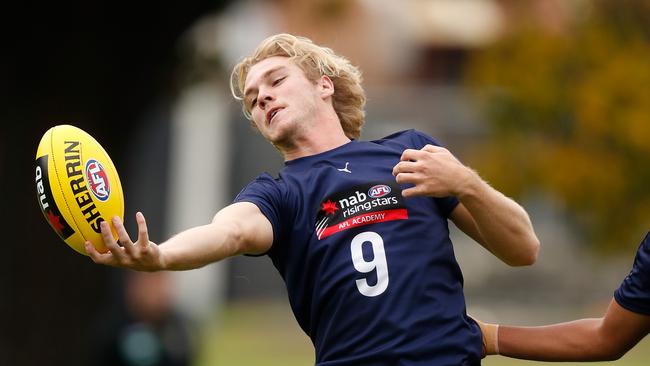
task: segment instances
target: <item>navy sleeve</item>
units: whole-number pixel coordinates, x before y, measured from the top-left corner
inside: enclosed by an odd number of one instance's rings
[[[641,244],[637,252],[633,266],[631,271],[614,294],[615,299],[619,305],[626,309],[639,314],[650,315],[650,231]]]
[[[416,149],[421,149],[428,144],[444,147],[437,141],[433,138],[427,135],[422,132],[415,130],[409,130],[412,141],[412,145]],[[459,199],[454,196],[448,196],[450,197],[434,198],[434,200],[440,209],[440,210],[445,217],[449,217],[449,216],[459,203]]]
[[[283,196],[281,188],[277,181],[265,172],[250,183],[235,197],[234,202],[250,202],[256,205],[271,223],[273,231],[273,243],[272,248],[275,247],[282,234],[281,229],[282,208]]]

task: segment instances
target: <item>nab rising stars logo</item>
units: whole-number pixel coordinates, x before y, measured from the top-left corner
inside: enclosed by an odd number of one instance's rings
[[[96,159],[91,159],[86,162],[85,173],[86,177],[90,190],[96,198],[103,202],[109,198],[110,194],[110,185],[109,181],[108,176],[103,166]]]
[[[315,232],[319,240],[339,232],[355,227],[388,221],[408,219],[408,213],[401,195],[401,190],[396,183],[369,183],[358,185],[347,190],[335,193],[322,200],[317,212]]]

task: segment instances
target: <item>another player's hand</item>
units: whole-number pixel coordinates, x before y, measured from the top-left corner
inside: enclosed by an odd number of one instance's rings
[[[420,196],[431,196],[435,197],[458,196],[464,191],[465,187],[476,177],[475,173],[460,162],[446,149],[438,146],[428,145],[419,150],[408,149],[403,152],[400,163],[396,164],[392,172],[399,184],[411,183],[415,186],[402,191],[403,197]]]
[[[109,252],[103,253],[98,252],[90,242],[85,242],[85,248],[88,254],[95,263],[141,271],[154,271],[163,269],[164,265],[159,246],[149,240],[146,222],[143,214],[139,212],[135,215],[138,226],[138,240],[134,243],[130,238],[122,222],[118,216],[112,217],[112,223],[116,230],[118,235],[117,242],[113,237],[109,224],[106,222],[100,222],[103,241]]]

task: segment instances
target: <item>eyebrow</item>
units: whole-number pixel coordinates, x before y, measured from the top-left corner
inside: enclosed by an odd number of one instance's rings
[[[267,78],[273,73],[282,69],[286,69],[286,66],[282,65],[280,65],[266,71],[260,78],[262,80]],[[244,91],[244,98],[246,98],[257,90],[257,88],[250,88]]]

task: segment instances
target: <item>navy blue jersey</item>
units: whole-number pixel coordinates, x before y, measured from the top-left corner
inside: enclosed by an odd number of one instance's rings
[[[327,152],[287,161],[277,180],[265,173],[248,185],[234,200],[255,203],[272,224],[274,239],[268,255],[286,283],[290,304],[300,326],[310,337],[315,347],[317,365],[416,365],[439,366],[479,365],[482,349],[480,328],[466,316],[462,274],[455,258],[448,230],[448,217],[459,201],[454,197],[439,198],[421,197],[404,199],[401,195],[402,187],[395,182],[392,171],[406,148],[420,149],[427,144],[438,144],[431,138],[413,129],[370,142],[353,141]]]
[[[630,311],[646,315],[650,315],[650,231],[641,244],[637,252],[631,272],[623,281],[619,288],[615,292],[614,296],[618,304]]]

